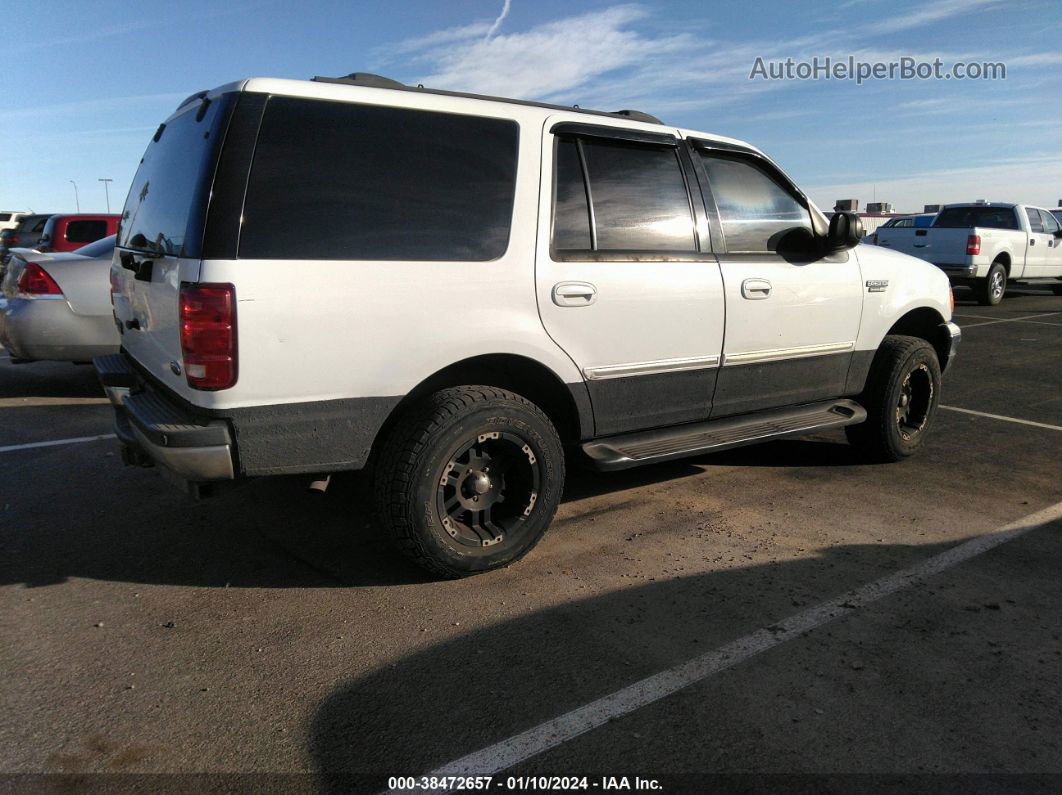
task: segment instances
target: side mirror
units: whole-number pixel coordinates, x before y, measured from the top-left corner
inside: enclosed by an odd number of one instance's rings
[[[864,235],[864,229],[861,219],[852,212],[837,212],[831,217],[826,238],[826,249],[831,252],[839,251],[853,248],[861,242]]]

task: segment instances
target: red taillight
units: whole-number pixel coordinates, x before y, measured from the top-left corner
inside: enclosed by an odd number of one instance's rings
[[[967,240],[966,255],[976,255],[980,254],[981,244],[981,239],[979,235],[969,235]]]
[[[31,296],[62,295],[62,291],[52,277],[36,263],[28,263],[17,280],[17,289],[20,294]]]
[[[204,284],[183,286],[180,291],[179,302],[180,337],[184,361],[184,370],[188,384],[195,389],[214,391],[232,387],[237,381],[237,336],[235,287],[230,284]]]

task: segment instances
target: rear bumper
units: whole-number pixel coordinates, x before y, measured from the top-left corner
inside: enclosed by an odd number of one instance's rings
[[[115,410],[115,432],[123,447],[123,459],[128,463],[143,465],[160,465],[185,481],[200,483],[231,480],[235,478],[234,449],[232,433],[227,422],[219,419],[205,420],[195,417],[159,393],[137,372],[122,354],[94,358],[94,364],[104,389]]]
[[[958,280],[965,280],[977,277],[978,266],[973,264],[937,264],[937,267],[946,273],[953,281]]]
[[[66,300],[62,296],[48,297],[0,299],[0,342],[15,359],[87,362],[96,357],[116,352],[119,347],[118,336],[109,317],[104,318],[74,314]]]

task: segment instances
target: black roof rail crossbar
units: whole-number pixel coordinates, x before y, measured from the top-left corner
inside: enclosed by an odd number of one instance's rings
[[[207,96],[210,91],[204,90],[191,95],[178,104],[178,108],[182,107],[194,101],[199,100]]]
[[[472,93],[426,88],[422,85],[410,86],[386,77],[369,73],[360,73],[356,72],[344,77],[335,78],[316,76],[311,79],[317,82],[399,90],[462,98],[474,99],[592,115],[610,117],[663,125],[663,121],[652,115],[637,110],[623,110],[612,112],[584,109],[577,106],[569,106]]]
[[[382,76],[370,73],[355,72],[343,77],[334,78],[319,76],[312,77],[312,81],[326,83],[355,85],[369,87],[399,89],[405,89],[410,87],[398,81]]]
[[[626,109],[614,111],[612,115],[624,116],[633,120],[649,123],[660,124],[664,124],[660,119],[650,114],[636,110]]]

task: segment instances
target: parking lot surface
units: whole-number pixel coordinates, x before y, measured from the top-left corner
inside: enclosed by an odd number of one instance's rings
[[[838,432],[780,442],[615,474],[575,473],[553,528],[531,555],[514,567],[463,581],[432,582],[397,557],[374,527],[364,478],[337,478],[324,496],[307,493],[308,478],[256,481],[207,501],[192,502],[151,470],[123,468],[112,439],[26,446],[110,433],[110,411],[89,367],[60,364],[15,365],[0,354],[0,707],[0,773],[319,773],[347,787],[380,791],[390,776],[417,776],[468,758],[495,775],[523,774],[656,777],[678,788],[705,774],[1027,773],[1040,788],[1060,781],[1062,756],[1062,299],[1045,290],[1016,288],[999,307],[978,307],[959,290],[956,317],[964,335],[928,448],[912,461],[882,466],[859,463]],[[984,536],[996,539],[962,561],[918,569]],[[891,577],[895,588],[866,599],[844,595]],[[700,672],[671,689],[660,682],[698,659]],[[990,535],[1034,514],[1013,536]]]

